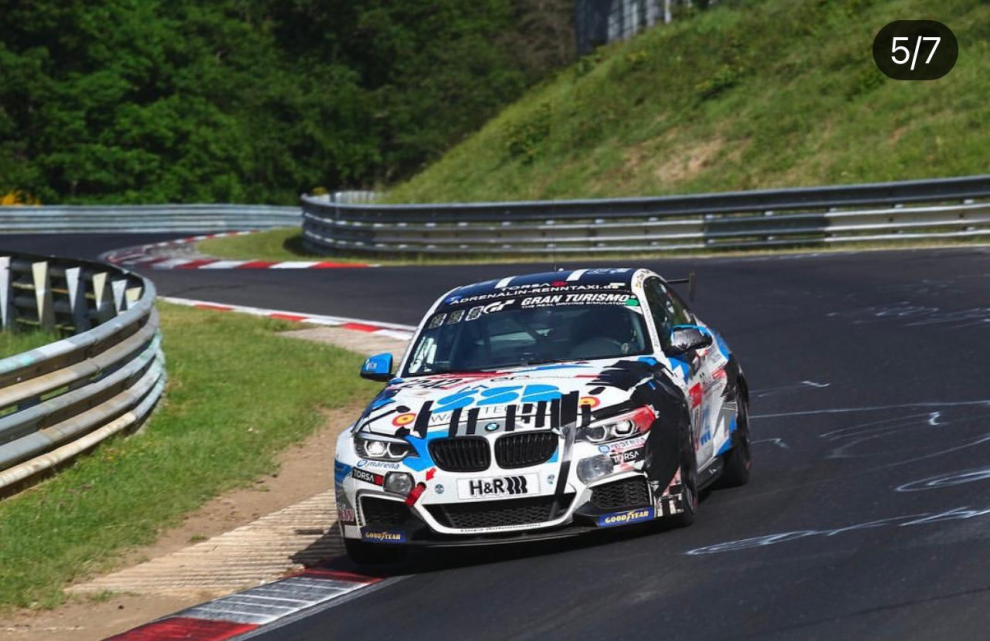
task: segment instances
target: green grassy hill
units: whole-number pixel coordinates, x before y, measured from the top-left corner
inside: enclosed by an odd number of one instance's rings
[[[598,51],[534,89],[437,162],[389,193],[391,202],[504,200],[645,195],[864,182],[990,173],[990,3],[973,0],[945,0],[937,4],[923,0],[752,0],[731,2]],[[872,41],[879,28],[896,19],[935,19],[948,25],[959,39],[960,59],[951,74],[934,82],[891,81],[877,70],[872,59]]]

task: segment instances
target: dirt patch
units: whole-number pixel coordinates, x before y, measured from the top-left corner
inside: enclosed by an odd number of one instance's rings
[[[658,166],[653,170],[653,174],[661,184],[670,184],[679,183],[694,178],[710,165],[711,165],[725,146],[727,142],[719,136],[711,139],[699,142],[692,146],[684,147],[676,146]]]
[[[896,145],[903,135],[908,131],[909,127],[907,125],[898,127],[890,134],[889,138],[889,142],[891,146]]]
[[[651,176],[650,182],[663,189],[672,189],[695,178],[718,162],[738,162],[750,141],[730,141],[720,134],[701,140],[685,141],[677,129],[671,129],[659,137],[642,142],[625,150],[623,168],[617,173],[629,182],[643,182],[639,177]]]
[[[385,352],[391,352],[396,364],[400,363],[409,341],[407,332],[396,332],[380,331],[373,333],[367,333],[332,327],[314,327],[305,329],[282,332],[282,336],[330,344],[367,356]]]
[[[332,453],[336,436],[361,412],[361,405],[356,405],[326,412],[326,426],[302,443],[291,447],[279,456],[279,471],[257,481],[249,488],[237,489],[212,500],[186,517],[180,525],[162,532],[155,544],[125,554],[123,566],[170,555],[196,543],[249,524],[266,515],[332,489]],[[110,595],[72,597],[71,601],[52,611],[18,611],[4,617],[0,625],[0,641],[96,641],[217,596],[216,592],[204,590],[177,594]]]

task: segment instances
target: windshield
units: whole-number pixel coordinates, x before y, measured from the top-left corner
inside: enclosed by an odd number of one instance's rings
[[[519,301],[512,300],[443,310],[433,315],[417,338],[403,376],[412,376],[441,373],[481,371],[544,363],[628,356],[648,353],[648,335],[639,301],[630,293],[614,293],[605,295],[592,295],[602,301],[579,304],[562,304],[552,300],[544,306],[530,298]]]

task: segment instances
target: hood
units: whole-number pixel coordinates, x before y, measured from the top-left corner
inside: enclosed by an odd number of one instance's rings
[[[474,435],[519,429],[547,429],[574,422],[580,414],[583,423],[595,417],[619,412],[629,408],[630,398],[636,387],[652,379],[657,372],[666,369],[655,358],[645,356],[515,368],[483,373],[431,375],[393,380],[370,404],[356,425],[357,430],[390,436],[414,435],[423,438],[427,433],[446,429],[451,436]]]

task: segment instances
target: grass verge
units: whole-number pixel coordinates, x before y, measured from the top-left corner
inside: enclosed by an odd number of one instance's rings
[[[341,349],[278,336],[279,331],[297,326],[284,322],[159,304],[169,380],[165,401],[141,435],[111,440],[52,478],[16,496],[0,501],[0,611],[14,607],[54,607],[65,599],[61,588],[70,582],[111,569],[125,548],[151,543],[161,531],[214,496],[273,471],[276,453],[307,436],[321,425],[320,407],[340,407],[355,399],[370,398],[377,386],[357,378],[361,357]]]
[[[4,358],[25,352],[59,340],[61,337],[57,335],[40,331],[28,331],[16,333],[3,331],[5,332],[0,332],[0,358]]]
[[[254,260],[273,261],[296,260],[323,260],[327,257],[308,252],[302,243],[302,236],[298,227],[288,227],[237,236],[228,236],[204,240],[197,243],[197,250],[207,255],[218,258],[234,260]],[[353,261],[360,261],[355,257]]]
[[[619,252],[598,254],[557,252],[554,256],[547,253],[524,256],[500,255],[476,256],[434,256],[418,254],[399,259],[374,256],[349,255],[315,256],[304,253],[296,253],[294,248],[301,247],[301,235],[297,227],[261,232],[249,235],[211,239],[198,243],[197,250],[207,255],[234,260],[253,260],[287,261],[302,260],[331,260],[337,262],[366,262],[389,266],[518,263],[573,263],[607,262],[619,264],[655,259],[686,258],[712,258],[764,254],[782,254],[917,249],[982,245],[990,243],[990,236],[966,239],[924,240],[916,239],[841,243],[829,245],[812,245],[802,248],[782,248],[739,250],[680,250],[665,252],[641,253]],[[262,253],[254,254],[261,248]]]

